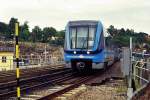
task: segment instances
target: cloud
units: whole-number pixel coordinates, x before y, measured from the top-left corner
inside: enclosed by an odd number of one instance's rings
[[[32,29],[35,25],[39,25],[41,27],[49,26],[53,26],[57,29],[64,29],[65,25],[66,25],[67,21],[72,20],[89,19],[98,20],[102,20],[102,21],[106,26],[107,27],[112,24],[113,25],[119,28],[123,27],[133,29],[136,31],[141,31],[145,32],[150,33],[150,29],[149,28],[150,24],[150,20],[149,18],[150,14],[148,10],[150,9],[150,0],[129,0],[131,1],[123,0],[0,0],[1,4],[0,9],[0,21],[3,21],[8,23],[9,19],[14,16],[18,18],[20,22],[29,21],[29,25],[30,25]]]

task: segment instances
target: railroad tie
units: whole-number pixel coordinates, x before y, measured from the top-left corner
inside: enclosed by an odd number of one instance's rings
[[[21,97],[21,100],[36,100],[32,98],[22,97]]]
[[[77,96],[83,92],[85,92],[87,89],[88,88],[84,85],[82,85],[78,87],[63,94],[58,97],[55,98],[55,100],[66,100],[71,99]]]
[[[58,96],[60,97],[57,97],[53,100],[67,100],[67,98],[62,96]]]
[[[33,98],[41,98],[42,96],[41,95],[37,95],[29,94],[30,95],[26,95],[26,97]]]

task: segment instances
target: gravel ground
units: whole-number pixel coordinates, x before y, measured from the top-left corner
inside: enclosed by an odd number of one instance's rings
[[[126,92],[127,88],[124,82],[125,81],[120,80],[116,81],[112,80],[114,81],[110,81],[104,85],[94,86],[87,86],[88,90],[87,88],[87,91],[86,91],[77,97],[72,100],[126,100]]]

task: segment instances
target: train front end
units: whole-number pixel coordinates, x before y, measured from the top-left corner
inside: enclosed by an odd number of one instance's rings
[[[71,68],[74,70],[85,69],[99,69],[103,67],[103,64],[105,56],[104,51],[105,53],[104,46],[104,40],[103,31],[103,27],[101,23],[102,22],[94,21],[69,21],[66,27],[65,39],[64,54],[64,58],[66,63],[66,67]]]

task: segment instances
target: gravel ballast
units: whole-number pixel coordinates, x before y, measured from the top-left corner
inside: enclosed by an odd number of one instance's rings
[[[87,88],[87,91],[83,92],[82,94],[72,100],[126,100],[126,92],[127,88],[124,81],[122,80],[111,80],[113,81],[108,81],[110,82],[103,84],[105,85],[93,86],[87,86],[88,90]]]

